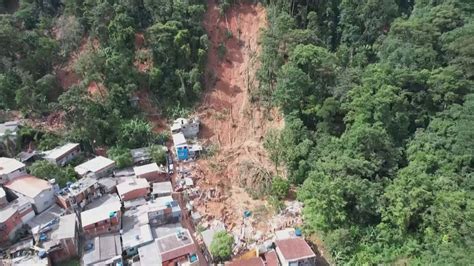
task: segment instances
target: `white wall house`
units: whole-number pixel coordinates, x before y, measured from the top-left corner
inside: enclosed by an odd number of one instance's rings
[[[44,157],[44,159],[54,164],[61,166],[63,166],[75,158],[80,154],[80,147],[78,143],[68,143],[62,146],[61,146],[49,151]]]
[[[29,200],[33,206],[34,209],[37,214],[45,210],[51,206],[55,203],[55,198],[53,186],[48,181],[29,175],[25,175],[14,179],[5,184],[5,187],[13,192],[19,196],[22,196]]]
[[[0,157],[0,184],[3,184],[7,182],[16,177],[21,176],[26,174],[26,169],[25,164],[24,164],[19,161],[15,159],[3,157]]]

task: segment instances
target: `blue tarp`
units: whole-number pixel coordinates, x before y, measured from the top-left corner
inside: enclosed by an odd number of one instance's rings
[[[178,146],[177,151],[178,160],[185,160],[189,159],[189,151],[187,147],[179,147]]]

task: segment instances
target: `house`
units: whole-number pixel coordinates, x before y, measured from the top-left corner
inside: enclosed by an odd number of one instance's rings
[[[52,206],[34,217],[26,223],[29,227],[31,232],[33,235],[37,235],[46,228],[46,229],[51,228],[52,225],[56,224],[57,220],[58,222],[60,217],[65,214],[65,210],[58,205],[57,204],[53,204]]]
[[[1,208],[5,207],[8,203],[8,202],[5,190],[1,187],[0,188],[0,208]]]
[[[57,221],[46,233],[42,233],[39,239],[43,248],[45,249],[52,262],[56,264],[60,262],[65,261],[77,256],[79,251],[77,222],[75,214],[68,214],[70,215],[61,216],[58,223]]]
[[[112,172],[115,167],[115,162],[112,160],[102,156],[98,156],[77,166],[74,169],[77,174],[82,177],[87,175],[88,176],[98,178],[106,176],[112,173]]]
[[[85,242],[85,250],[82,259],[82,265],[93,266],[108,266],[123,265],[123,262],[121,254],[122,252],[122,248],[120,239],[120,234],[109,234],[98,236]]]
[[[80,179],[74,183],[70,184],[65,188],[61,189],[57,194],[57,202],[63,209],[68,209],[75,205],[79,206],[82,208],[89,203],[94,199],[100,196],[99,186],[97,180],[89,177],[85,177]]]
[[[171,130],[172,134],[183,133],[184,137],[187,138],[195,138],[199,132],[199,130],[200,122],[198,118],[194,118],[190,120],[183,118],[177,118],[173,123],[171,127]]]
[[[265,264],[262,258],[258,257],[253,257],[255,258],[244,259],[236,260],[229,262],[225,263],[225,266],[265,266]]]
[[[150,163],[152,160],[150,152],[149,147],[141,147],[143,148],[132,149],[130,150],[134,164],[135,165],[140,165],[148,163]],[[168,153],[168,148],[165,146],[161,146],[165,153]]]
[[[144,218],[142,220],[148,223],[153,226],[159,226],[165,224],[178,223],[181,219],[181,209],[177,201],[173,200],[171,196],[165,196],[148,202],[144,205],[138,206],[137,209]]]
[[[272,250],[265,253],[264,254],[265,261],[267,266],[277,266],[281,265],[279,263],[278,257],[275,251],[276,250]]]
[[[44,157],[44,159],[56,165],[63,166],[75,158],[80,154],[80,147],[78,143],[68,143],[64,145],[56,148],[46,153]]]
[[[183,230],[164,236],[158,238],[149,244],[139,248],[138,250],[141,266],[152,265],[161,265],[165,266],[178,265],[199,265],[199,261],[196,253],[197,249],[190,233],[187,229],[183,229]]]
[[[11,141],[15,141],[17,137],[17,133],[19,129],[20,125],[20,122],[18,121],[7,121],[9,122],[1,123],[0,124],[0,140],[3,141],[5,137],[5,136],[9,136],[9,138]]]
[[[15,200],[9,203],[4,207],[0,209],[0,244],[10,240],[14,239],[17,231],[21,228],[23,224],[27,222],[35,216],[35,214],[32,205],[29,200],[23,197],[20,197]]]
[[[124,255],[130,256],[138,254],[138,248],[150,243],[153,241],[153,237],[150,225],[148,223],[147,219],[143,219],[140,213],[137,209],[133,209],[125,212],[122,218],[122,226],[121,235]]]
[[[36,151],[26,152],[28,151],[23,151],[18,154],[17,153],[16,159],[17,159],[21,162],[26,164],[30,164],[40,158],[40,153]]]
[[[185,160],[189,159],[189,146],[185,138],[183,133],[176,133],[178,134],[173,134],[172,137],[175,149],[175,150],[178,160]]]
[[[81,218],[82,228],[86,237],[91,237],[107,233],[119,232],[121,225],[121,205],[120,201],[116,196],[114,198],[105,202],[101,205],[91,209],[81,212]]]
[[[99,185],[100,189],[103,194],[105,193],[107,194],[112,193],[116,193],[116,187],[119,182],[119,179],[114,177],[106,177],[102,178],[97,181]]]
[[[139,165],[143,164],[148,163],[152,160],[149,149],[148,147],[142,147],[144,148],[131,149],[130,151],[133,161],[134,165]]]
[[[310,247],[304,239],[299,237],[294,237],[275,241],[276,251],[278,257],[280,261],[282,266],[309,266],[316,265],[316,256]]]
[[[14,179],[5,184],[5,188],[6,188],[14,193],[19,196],[22,196],[26,198],[31,202],[36,213],[40,213],[54,204],[55,200],[55,196],[53,187],[51,183],[45,180],[29,175],[25,175]]]
[[[164,181],[166,182],[161,182],[153,183],[153,188],[152,192],[153,198],[161,197],[166,196],[171,196],[171,195],[173,191],[172,185],[170,181]]]
[[[147,196],[150,191],[150,186],[146,179],[141,179],[137,178],[133,178],[129,180],[128,180],[117,185],[117,191],[119,196],[122,201],[128,201],[140,198],[143,198]]]
[[[152,164],[141,165],[143,166],[138,166],[133,168],[135,174],[137,178],[143,178],[147,180],[149,182],[160,182],[168,180],[167,176],[167,172],[163,167],[159,167],[156,163],[150,163]]]
[[[21,176],[26,174],[26,165],[21,162],[15,159],[3,157],[0,157],[0,184],[2,184],[6,183],[12,179],[16,177]]]

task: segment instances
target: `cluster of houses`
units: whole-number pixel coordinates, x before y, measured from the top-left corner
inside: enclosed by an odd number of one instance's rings
[[[196,246],[190,231],[181,225],[182,210],[178,203],[172,196],[174,190],[170,178],[169,169],[151,162],[151,156],[146,148],[131,150],[135,164],[134,168],[117,170],[114,161],[102,156],[97,156],[74,167],[78,180],[69,183],[64,187],[59,187],[54,179],[46,180],[33,176],[28,173],[25,163],[13,158],[0,157],[0,265],[52,265],[73,259],[80,260],[82,265],[122,265],[126,264],[141,265],[199,265]],[[81,154],[81,146],[76,143],[68,143],[40,155],[42,159],[59,166],[64,166]]]
[[[223,225],[205,230],[198,235],[192,233],[195,229],[183,225],[195,227],[182,221],[189,216],[196,226],[200,219],[184,201],[181,205],[176,199],[180,191],[194,187],[193,178],[182,176],[172,180],[173,170],[171,155],[167,152],[167,166],[160,166],[153,162],[147,148],[130,150],[135,166],[129,169],[117,169],[114,160],[101,156],[96,156],[74,167],[78,181],[69,183],[64,187],[59,187],[54,179],[46,180],[33,176],[28,173],[25,163],[31,162],[22,158],[33,158],[22,155],[19,159],[0,157],[0,265],[53,265],[70,260],[80,260],[81,265],[132,265],[136,266],[159,265],[208,265],[207,260],[212,260],[209,250],[214,234],[225,229]],[[271,245],[264,245],[256,249],[254,255],[225,263],[229,265],[265,265],[269,266],[290,265],[315,265],[316,255],[298,233],[278,233]],[[183,162],[197,155],[202,149],[199,145],[191,143],[199,131],[199,120],[177,119],[171,128],[177,158]],[[61,167],[66,165],[76,158],[82,152],[79,143],[68,143],[40,155],[42,159]],[[196,236],[203,240],[202,245],[194,240]],[[188,200],[196,200],[196,196]]]

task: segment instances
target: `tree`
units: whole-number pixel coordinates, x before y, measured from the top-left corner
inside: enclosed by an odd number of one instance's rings
[[[148,148],[149,149],[150,155],[153,161],[157,163],[158,165],[162,165],[166,164],[166,156],[165,147],[160,145],[153,145]]]
[[[67,166],[62,168],[47,161],[41,160],[42,161],[37,161],[31,165],[28,169],[32,175],[45,179],[45,180],[54,179],[59,186],[62,187],[66,186],[66,182],[74,182],[76,179],[74,170],[71,166]]]
[[[271,188],[271,194],[275,196],[279,199],[281,200],[285,198],[287,195],[289,191],[290,185],[289,181],[277,176],[273,178]]]
[[[107,155],[113,160],[116,162],[117,168],[123,168],[133,166],[133,159],[129,149],[116,146],[114,147],[113,147],[107,151]]]
[[[134,119],[135,120],[124,121],[120,128],[120,131],[118,137],[118,144],[123,147],[126,147],[131,149],[146,146],[151,143],[153,135],[152,129],[151,125],[147,122],[142,120]]]
[[[212,255],[214,260],[220,262],[227,261],[225,260],[231,259],[230,258],[232,254],[232,248],[234,241],[233,236],[225,231],[220,231],[215,234],[211,243],[210,250],[211,255]]]
[[[267,135],[263,144],[264,148],[266,149],[269,154],[269,158],[272,160],[275,165],[275,171],[277,176],[278,174],[278,168],[280,165],[284,151],[280,144],[280,133],[274,130],[268,130]]]

